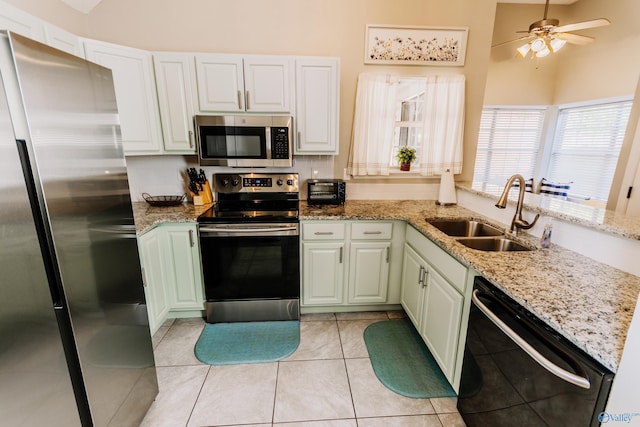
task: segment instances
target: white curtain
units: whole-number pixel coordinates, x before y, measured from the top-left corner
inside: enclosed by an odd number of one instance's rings
[[[423,110],[424,117],[422,145],[420,149],[421,156],[419,170],[420,174],[426,176],[440,175],[448,169],[454,174],[462,173],[464,118],[465,84],[465,77],[461,75],[451,75],[449,76],[430,76],[426,78],[425,87],[425,102]]]
[[[385,176],[389,175],[391,154],[395,128],[397,102],[398,76],[362,73],[359,77],[358,81],[351,147],[348,163],[348,174],[355,176],[370,175]],[[463,75],[425,77],[425,91],[423,113],[422,143],[418,150],[420,157],[417,171],[424,176],[431,176],[440,174],[448,169],[454,174],[461,173],[462,169],[465,80]]]
[[[353,176],[374,175],[389,175],[391,151],[395,124],[395,102],[397,86],[397,78],[389,75],[381,75],[364,73],[359,76],[358,83],[351,146],[348,164],[348,173]]]

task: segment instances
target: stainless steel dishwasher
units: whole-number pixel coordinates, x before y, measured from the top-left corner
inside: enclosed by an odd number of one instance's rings
[[[571,343],[486,280],[480,277],[475,279],[457,407],[467,426],[596,426],[600,424],[599,415],[604,411],[614,374]]]

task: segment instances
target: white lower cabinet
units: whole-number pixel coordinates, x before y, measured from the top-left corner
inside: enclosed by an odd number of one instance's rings
[[[303,242],[302,246],[303,250],[302,295],[302,305],[338,305],[344,303],[344,250],[345,244],[343,240],[338,242]]]
[[[412,227],[407,227],[407,235],[403,260],[401,303],[408,316],[418,331],[443,372],[455,389],[458,385],[464,346],[463,320],[468,314],[468,298],[465,298],[465,291],[471,287],[469,281],[474,275],[470,275],[467,267],[460,263]]]
[[[198,240],[197,224],[187,223],[183,224],[163,224],[138,237],[138,242],[145,283],[145,289],[150,327],[152,334],[156,331],[168,317],[179,317],[183,314],[192,314],[200,312],[204,309],[204,298],[202,274]]]
[[[138,244],[144,282],[144,288],[151,334],[155,333],[165,320],[169,311],[169,306],[167,294],[168,282],[164,266],[165,262],[165,257],[162,242],[160,228],[155,228],[138,237]]]
[[[399,304],[400,267],[404,226],[403,222],[375,221],[303,221],[302,226],[301,262],[302,266],[302,307],[371,306],[383,304]]]
[[[389,280],[389,261],[391,242],[351,242],[350,248],[349,265],[349,274],[348,278],[349,290],[348,303],[352,304],[367,303],[387,303],[387,291]]]

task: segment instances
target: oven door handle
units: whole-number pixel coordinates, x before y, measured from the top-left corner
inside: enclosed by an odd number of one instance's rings
[[[563,380],[582,388],[586,389],[590,389],[590,383],[588,379],[575,374],[564,369],[547,359],[502,321],[485,305],[478,299],[479,290],[475,289],[472,294],[472,300],[477,307],[500,329],[516,344],[541,366],[551,373]]]
[[[207,233],[216,234],[220,233],[231,234],[247,234],[264,233],[275,234],[282,233],[290,235],[294,231],[296,235],[298,231],[298,226],[275,227],[251,228],[231,228],[208,226],[200,226],[200,230],[201,234],[209,234]]]

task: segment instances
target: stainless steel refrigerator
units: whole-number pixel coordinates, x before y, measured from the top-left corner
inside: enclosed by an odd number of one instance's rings
[[[0,36],[0,263],[0,424],[14,426],[134,426],[139,424],[158,392],[157,381],[140,267],[114,88],[110,70],[9,32],[1,31]]]

